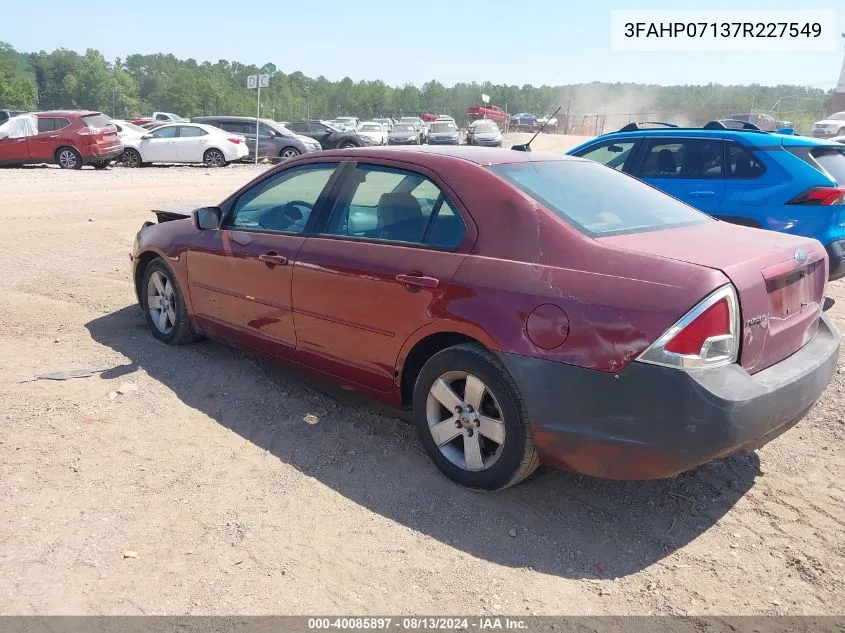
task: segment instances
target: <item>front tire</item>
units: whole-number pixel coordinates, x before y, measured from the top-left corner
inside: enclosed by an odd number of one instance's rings
[[[149,329],[155,338],[169,345],[181,345],[195,341],[199,338],[190,321],[182,293],[171,269],[160,259],[154,259],[145,269],[140,290],[141,304]]]
[[[56,163],[63,169],[79,170],[82,166],[82,158],[78,151],[70,147],[62,147],[57,150],[55,158],[56,158]]]
[[[279,154],[279,158],[284,160],[288,160],[296,157],[300,155],[300,151],[293,147],[285,147]]]
[[[216,148],[210,148],[203,154],[203,162],[205,166],[210,168],[225,167],[228,163],[222,151]]]
[[[413,402],[414,419],[420,439],[430,458],[444,474],[458,484],[485,490],[498,490],[517,484],[535,471],[539,463],[525,407],[518,388],[511,375],[494,354],[478,344],[463,344],[442,350],[430,358],[423,367],[416,381]]]
[[[338,147],[341,149],[347,149],[359,147],[356,143],[349,141],[345,141]]]

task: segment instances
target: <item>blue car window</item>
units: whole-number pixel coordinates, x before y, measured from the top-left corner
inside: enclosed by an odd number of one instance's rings
[[[663,139],[652,141],[647,153],[641,177],[646,178],[712,179],[723,177],[722,141],[717,139]]]
[[[728,144],[728,165],[727,174],[729,178],[746,179],[753,179],[762,176],[765,171],[765,167],[761,161],[749,150],[735,143]]]
[[[584,151],[577,153],[579,157],[591,160],[620,171],[622,170],[636,145],[636,141],[617,141],[605,143],[591,147]]]

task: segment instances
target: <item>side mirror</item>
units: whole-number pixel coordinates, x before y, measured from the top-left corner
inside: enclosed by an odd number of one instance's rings
[[[205,207],[203,208],[195,209],[192,213],[194,224],[198,229],[209,230],[215,230],[219,229],[222,217],[221,210],[217,207]]]
[[[148,140],[154,138],[152,134],[148,133],[144,134],[141,137],[142,140]]]

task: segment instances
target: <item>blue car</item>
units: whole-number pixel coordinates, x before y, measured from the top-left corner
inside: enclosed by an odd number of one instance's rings
[[[570,150],[568,154],[593,160],[636,177],[707,214],[728,222],[814,238],[825,246],[830,260],[829,278],[833,280],[845,276],[845,145],[786,133],[772,133],[761,131],[750,124],[742,124],[746,129],[732,129],[727,122],[714,121],[701,128],[683,128],[665,124],[650,128],[632,123],[618,131],[600,136]]]

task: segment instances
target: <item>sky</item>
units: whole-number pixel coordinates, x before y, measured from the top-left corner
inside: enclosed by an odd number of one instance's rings
[[[837,33],[845,31],[845,3],[840,0],[811,0],[807,3],[783,0],[709,0],[705,3],[683,0],[631,3],[627,0],[528,0],[423,0],[419,2],[316,0],[238,0],[110,2],[90,0],[83,5],[53,0],[42,0],[36,3],[15,3],[15,27],[0,18],[0,39],[25,52],[63,47],[81,52],[90,47],[98,49],[110,60],[133,53],[165,52],[202,62],[222,59],[260,65],[270,62],[286,74],[299,70],[309,76],[338,80],[347,76],[356,81],[380,79],[391,85],[417,84],[434,79],[448,86],[471,81],[513,84],[556,85],[596,81],[664,84],[796,84],[830,88],[836,83],[845,53],[845,39],[837,37],[837,52],[717,53],[614,52],[610,50],[610,10],[615,9],[837,9]]]

